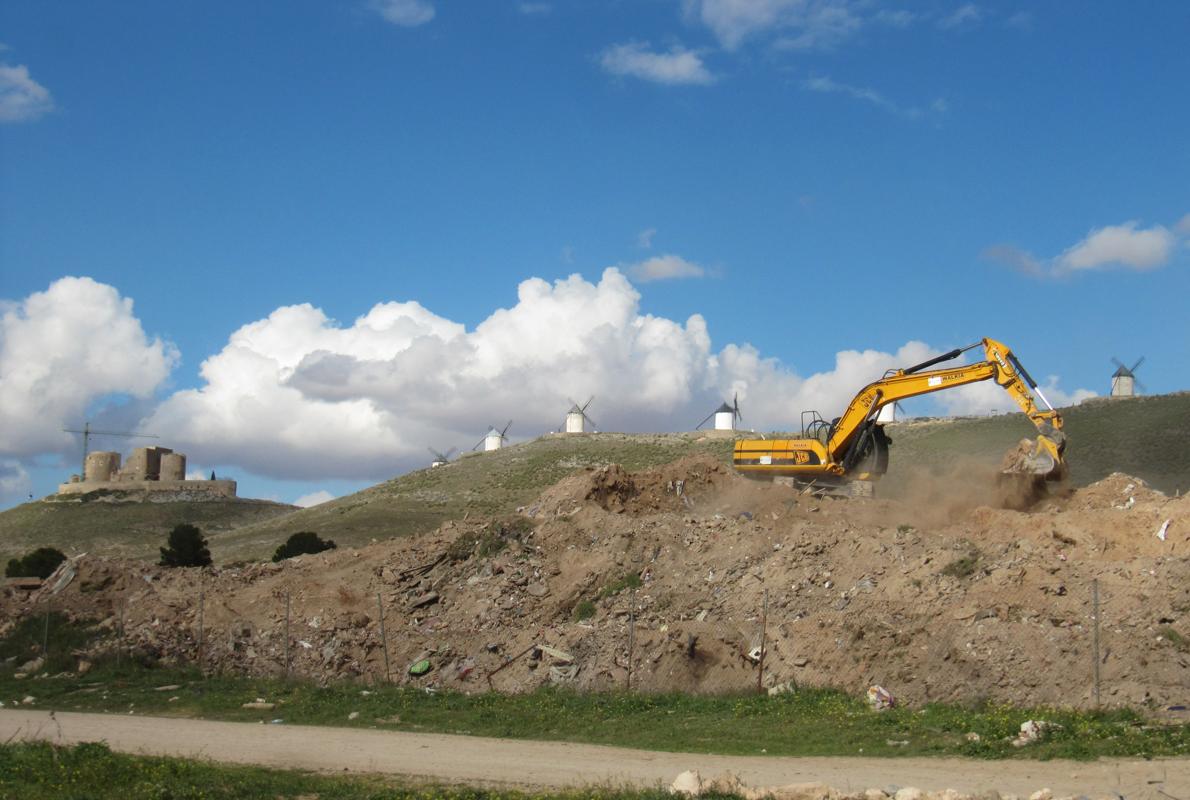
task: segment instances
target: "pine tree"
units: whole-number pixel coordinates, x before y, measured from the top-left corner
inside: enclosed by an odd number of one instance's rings
[[[184,523],[176,526],[169,534],[167,546],[160,548],[161,556],[160,565],[170,567],[180,567],[209,566],[212,562],[207,543],[200,529],[192,525]]]

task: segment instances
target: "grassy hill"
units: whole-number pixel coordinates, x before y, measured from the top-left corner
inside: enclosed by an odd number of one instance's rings
[[[266,501],[240,499],[197,502],[109,502],[45,501],[26,503],[0,513],[0,559],[6,560],[43,546],[55,547],[68,554],[86,552],[142,558],[156,558],[168,532],[179,523],[197,524],[216,544],[220,537],[237,528],[293,512],[297,507]]]
[[[1072,485],[1083,486],[1118,470],[1141,478],[1165,493],[1190,491],[1190,391],[1176,394],[1124,399],[1095,399],[1061,411],[1068,439],[1066,455]],[[904,483],[913,467],[924,465],[936,473],[951,472],[964,458],[996,465],[1007,450],[1034,431],[1021,413],[989,417],[912,421],[888,427],[892,442],[889,471],[882,489],[895,492]]]
[[[466,514],[506,514],[531,501],[544,489],[579,468],[617,463],[631,470],[660,465],[694,453],[709,452],[729,464],[733,439],[722,434],[703,432],[691,434],[554,434],[487,453],[469,453],[445,466],[412,472],[346,497],[237,530],[220,542],[221,551],[238,558],[269,552],[292,533],[310,529],[341,544],[360,545],[375,539],[406,535],[435,528],[445,520],[461,518]]]
[[[647,468],[702,451],[730,463],[731,439],[719,434],[606,434],[550,435],[493,452],[469,454],[444,467],[415,471],[331,502],[303,510],[266,502],[146,504],[87,504],[31,503],[0,513],[0,554],[7,558],[47,543],[69,552],[88,551],[155,557],[166,532],[179,522],[193,522],[211,534],[212,551],[217,562],[266,557],[292,533],[310,529],[345,546],[430,530],[444,521],[470,514],[506,514],[528,503],[544,489],[577,468],[618,462],[629,469]],[[1069,440],[1067,454],[1072,484],[1085,485],[1118,470],[1132,474],[1168,493],[1190,491],[1190,393],[1119,400],[1096,400],[1062,411]],[[1021,414],[992,417],[912,421],[889,427],[893,442],[890,471],[878,492],[894,495],[915,469],[954,474],[968,461],[997,465],[1003,454],[1034,429]]]

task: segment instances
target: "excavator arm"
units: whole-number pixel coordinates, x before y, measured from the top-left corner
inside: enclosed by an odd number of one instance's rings
[[[1064,474],[1063,455],[1065,444],[1061,415],[1049,404],[1039,387],[1009,348],[1000,342],[987,338],[963,348],[958,348],[915,366],[888,372],[884,377],[862,388],[839,418],[825,430],[825,436],[796,440],[741,440],[735,445],[735,467],[746,474],[771,477],[785,475],[807,480],[857,478],[869,480],[885,471],[888,441],[876,416],[882,407],[901,400],[992,379],[1006,390],[1038,430],[1038,439],[1009,466],[1009,471],[1044,476],[1055,480]],[[976,363],[941,369],[929,369],[982,345],[985,359]],[[1044,410],[1038,406],[1034,395],[1046,406]]]

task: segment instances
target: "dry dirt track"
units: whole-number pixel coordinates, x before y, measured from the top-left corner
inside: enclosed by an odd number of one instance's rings
[[[595,784],[650,786],[669,783],[682,771],[695,768],[708,777],[731,769],[752,786],[818,781],[846,790],[897,785],[933,790],[951,788],[968,793],[995,791],[1024,795],[1046,786],[1059,795],[1120,796],[1155,800],[1190,799],[1190,759],[1100,761],[1095,763],[1014,761],[989,762],[948,759],[907,759],[738,757],[651,752],[590,745],[319,727],[266,725],[165,718],[18,710],[0,710],[0,741],[42,739],[65,743],[105,741],[115,750],[134,753],[207,758],[215,761],[336,772],[366,772],[408,776],[446,782],[509,784],[530,787],[561,787]]]

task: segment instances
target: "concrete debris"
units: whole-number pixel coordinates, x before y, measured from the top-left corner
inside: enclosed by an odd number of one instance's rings
[[[1061,729],[1061,726],[1044,720],[1028,720],[1020,725],[1020,731],[1018,735],[1012,742],[1013,747],[1022,747],[1038,741],[1044,736],[1047,731]]]
[[[1156,625],[1180,625],[1190,592],[1190,496],[1168,497],[1120,473],[1042,501],[1025,512],[998,508],[965,484],[958,500],[931,484],[920,496],[834,500],[805,496],[793,487],[746,481],[709,456],[694,456],[639,473],[611,467],[576,471],[527,504],[535,516],[490,517],[474,511],[431,532],[285,562],[184,570],[90,555],[70,560],[75,576],[51,599],[54,611],[96,624],[105,638],[75,658],[95,663],[119,646],[125,655],[170,665],[198,663],[199,593],[204,593],[202,665],[210,671],[251,675],[291,674],[319,681],[385,679],[387,666],[393,682],[434,689],[488,690],[527,691],[560,679],[580,691],[622,689],[629,668],[628,637],[632,629],[631,682],[639,691],[732,692],[757,687],[762,609],[768,595],[763,686],[836,686],[862,696],[876,679],[892,680],[898,706],[970,700],[973,681],[988,700],[1032,706],[1092,706],[1086,686],[1091,582],[1097,578],[1111,605],[1110,649],[1101,666],[1106,705],[1164,707],[1185,702],[1185,653],[1154,634]],[[0,587],[0,635],[44,613],[49,587],[31,593]],[[434,664],[419,676],[408,669],[423,660]],[[1125,515],[1110,508],[1130,498],[1134,504]],[[681,497],[667,487],[682,480]]]
[[[1163,542],[1167,540],[1167,535],[1170,524],[1172,520],[1170,519],[1166,519],[1159,528],[1156,535],[1159,540]]]
[[[258,700],[252,702],[248,702],[241,705],[241,709],[258,710],[271,710],[275,708],[276,704],[258,699]]]

